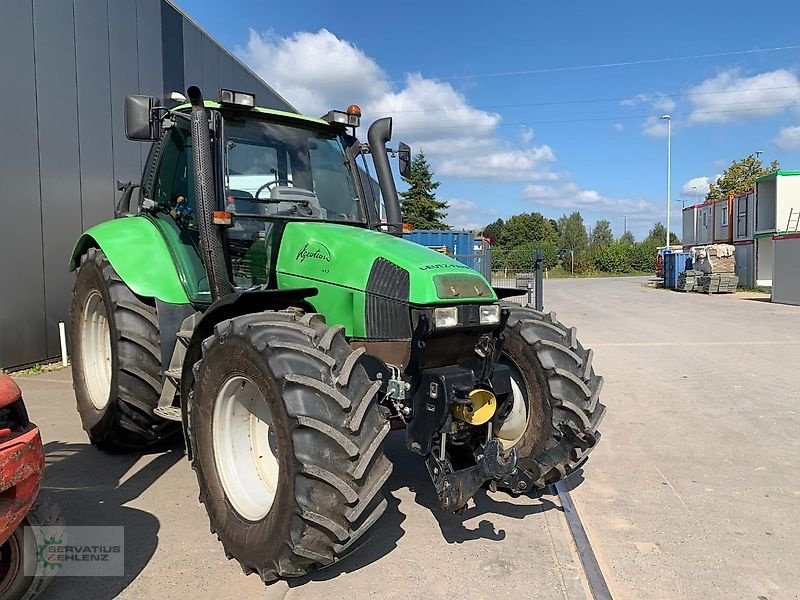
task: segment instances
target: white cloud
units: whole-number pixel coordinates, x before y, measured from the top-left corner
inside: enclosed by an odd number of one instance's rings
[[[721,123],[773,116],[791,106],[800,106],[800,81],[794,73],[785,69],[779,69],[750,76],[744,76],[738,67],[720,73],[714,77],[706,80],[689,90],[689,98],[694,108],[688,120],[693,123]]]
[[[705,176],[699,176],[691,179],[684,183],[681,189],[682,192],[685,196],[698,198],[702,195],[703,196],[707,195],[709,191],[709,187],[711,182],[709,177]]]
[[[625,130],[624,124],[623,124],[619,122],[617,124],[616,122],[613,126],[616,131],[621,132]]]
[[[533,140],[535,136],[534,130],[528,127],[523,127],[520,133],[520,142],[524,145],[529,145]]]
[[[478,206],[474,201],[458,199],[447,199],[448,207],[448,213],[445,222],[455,229],[470,230],[480,230],[491,221],[495,220],[499,214],[497,210]]]
[[[620,104],[623,106],[628,106],[647,105],[661,112],[668,113],[674,110],[676,106],[675,100],[660,92],[655,92],[651,94],[639,94],[631,98],[623,100]]]
[[[324,28],[317,33],[299,32],[283,38],[270,31],[263,34],[251,29],[247,46],[239,51],[246,62],[267,82],[303,112],[320,115],[335,107],[343,107],[355,102],[365,104],[378,98],[389,91],[388,77],[376,62],[353,44],[338,37]]]
[[[605,214],[611,213],[619,215],[627,215],[629,219],[645,221],[657,219],[659,214],[659,207],[653,203],[642,199],[623,199],[607,197],[594,190],[585,190],[572,181],[556,186],[536,184],[527,185],[522,192],[523,198],[534,203],[538,206],[543,206],[555,208],[594,211]]]
[[[775,145],[784,150],[792,150],[800,148],[800,126],[790,126],[782,129],[774,140]]]
[[[653,116],[649,117],[642,123],[641,128],[644,134],[648,136],[660,138],[667,137],[669,129],[666,120]]]
[[[393,119],[393,137],[407,142],[417,149],[424,149],[434,163],[446,156],[475,153],[497,144],[496,129],[502,118],[498,115],[471,107],[465,97],[449,84],[425,78],[419,74],[408,74],[403,85],[395,86],[376,62],[351,42],[341,39],[325,28],[315,33],[301,32],[283,38],[272,32],[260,33],[251,29],[247,46],[238,52],[259,75],[302,112],[309,114],[323,114],[330,109],[356,103],[362,107],[364,119],[361,135],[365,135],[366,127],[375,118],[391,115]]]
[[[479,110],[470,106],[462,94],[453,89],[451,85],[424,78],[419,74],[409,74],[406,79],[405,86],[398,91],[387,91],[365,105],[365,114],[377,116],[392,115],[393,121],[394,139],[404,138],[417,147],[423,148],[427,154],[434,155],[468,150],[484,146],[492,141],[495,131],[501,120],[499,115]]]
[[[444,160],[438,167],[438,173],[444,175],[465,178],[492,179],[510,181],[555,180],[559,178],[559,174],[551,170],[549,164],[555,161],[555,156],[551,148],[547,144],[526,150],[512,149],[500,149],[486,153],[477,154]]]

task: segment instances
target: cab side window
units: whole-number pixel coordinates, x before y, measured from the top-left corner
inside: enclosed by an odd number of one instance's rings
[[[158,206],[168,211],[182,226],[189,227],[194,226],[195,199],[193,185],[191,185],[191,137],[187,125],[178,120],[170,130],[163,142],[158,169],[153,182],[153,199]]]

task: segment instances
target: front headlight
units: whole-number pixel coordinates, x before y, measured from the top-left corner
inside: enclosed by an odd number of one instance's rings
[[[499,323],[500,319],[500,306],[495,304],[493,305],[486,305],[480,306],[480,322],[482,325],[495,324]]]
[[[434,320],[436,328],[444,328],[453,327],[458,325],[458,307],[440,307],[434,309]]]

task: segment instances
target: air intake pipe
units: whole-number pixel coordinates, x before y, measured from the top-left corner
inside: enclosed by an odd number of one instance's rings
[[[196,212],[200,238],[203,262],[207,272],[212,300],[216,300],[230,293],[232,289],[228,276],[222,243],[218,229],[213,222],[213,212],[218,209],[214,176],[214,167],[211,149],[211,132],[208,113],[205,108],[201,90],[196,86],[190,86],[186,93],[192,107],[191,118],[192,155],[193,162],[195,199],[198,208]]]
[[[385,145],[391,138],[392,130],[392,120],[390,116],[377,120],[370,126],[367,137],[384,203],[388,227],[388,231],[400,235],[402,231],[402,221],[401,210],[397,192],[392,174],[387,151]]]

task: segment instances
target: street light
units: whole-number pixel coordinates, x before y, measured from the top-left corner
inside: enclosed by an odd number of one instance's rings
[[[666,230],[666,248],[669,249],[670,245],[670,204],[669,204],[671,196],[671,117],[668,113],[660,117],[661,120],[666,120],[668,127],[667,163],[667,207]]]

